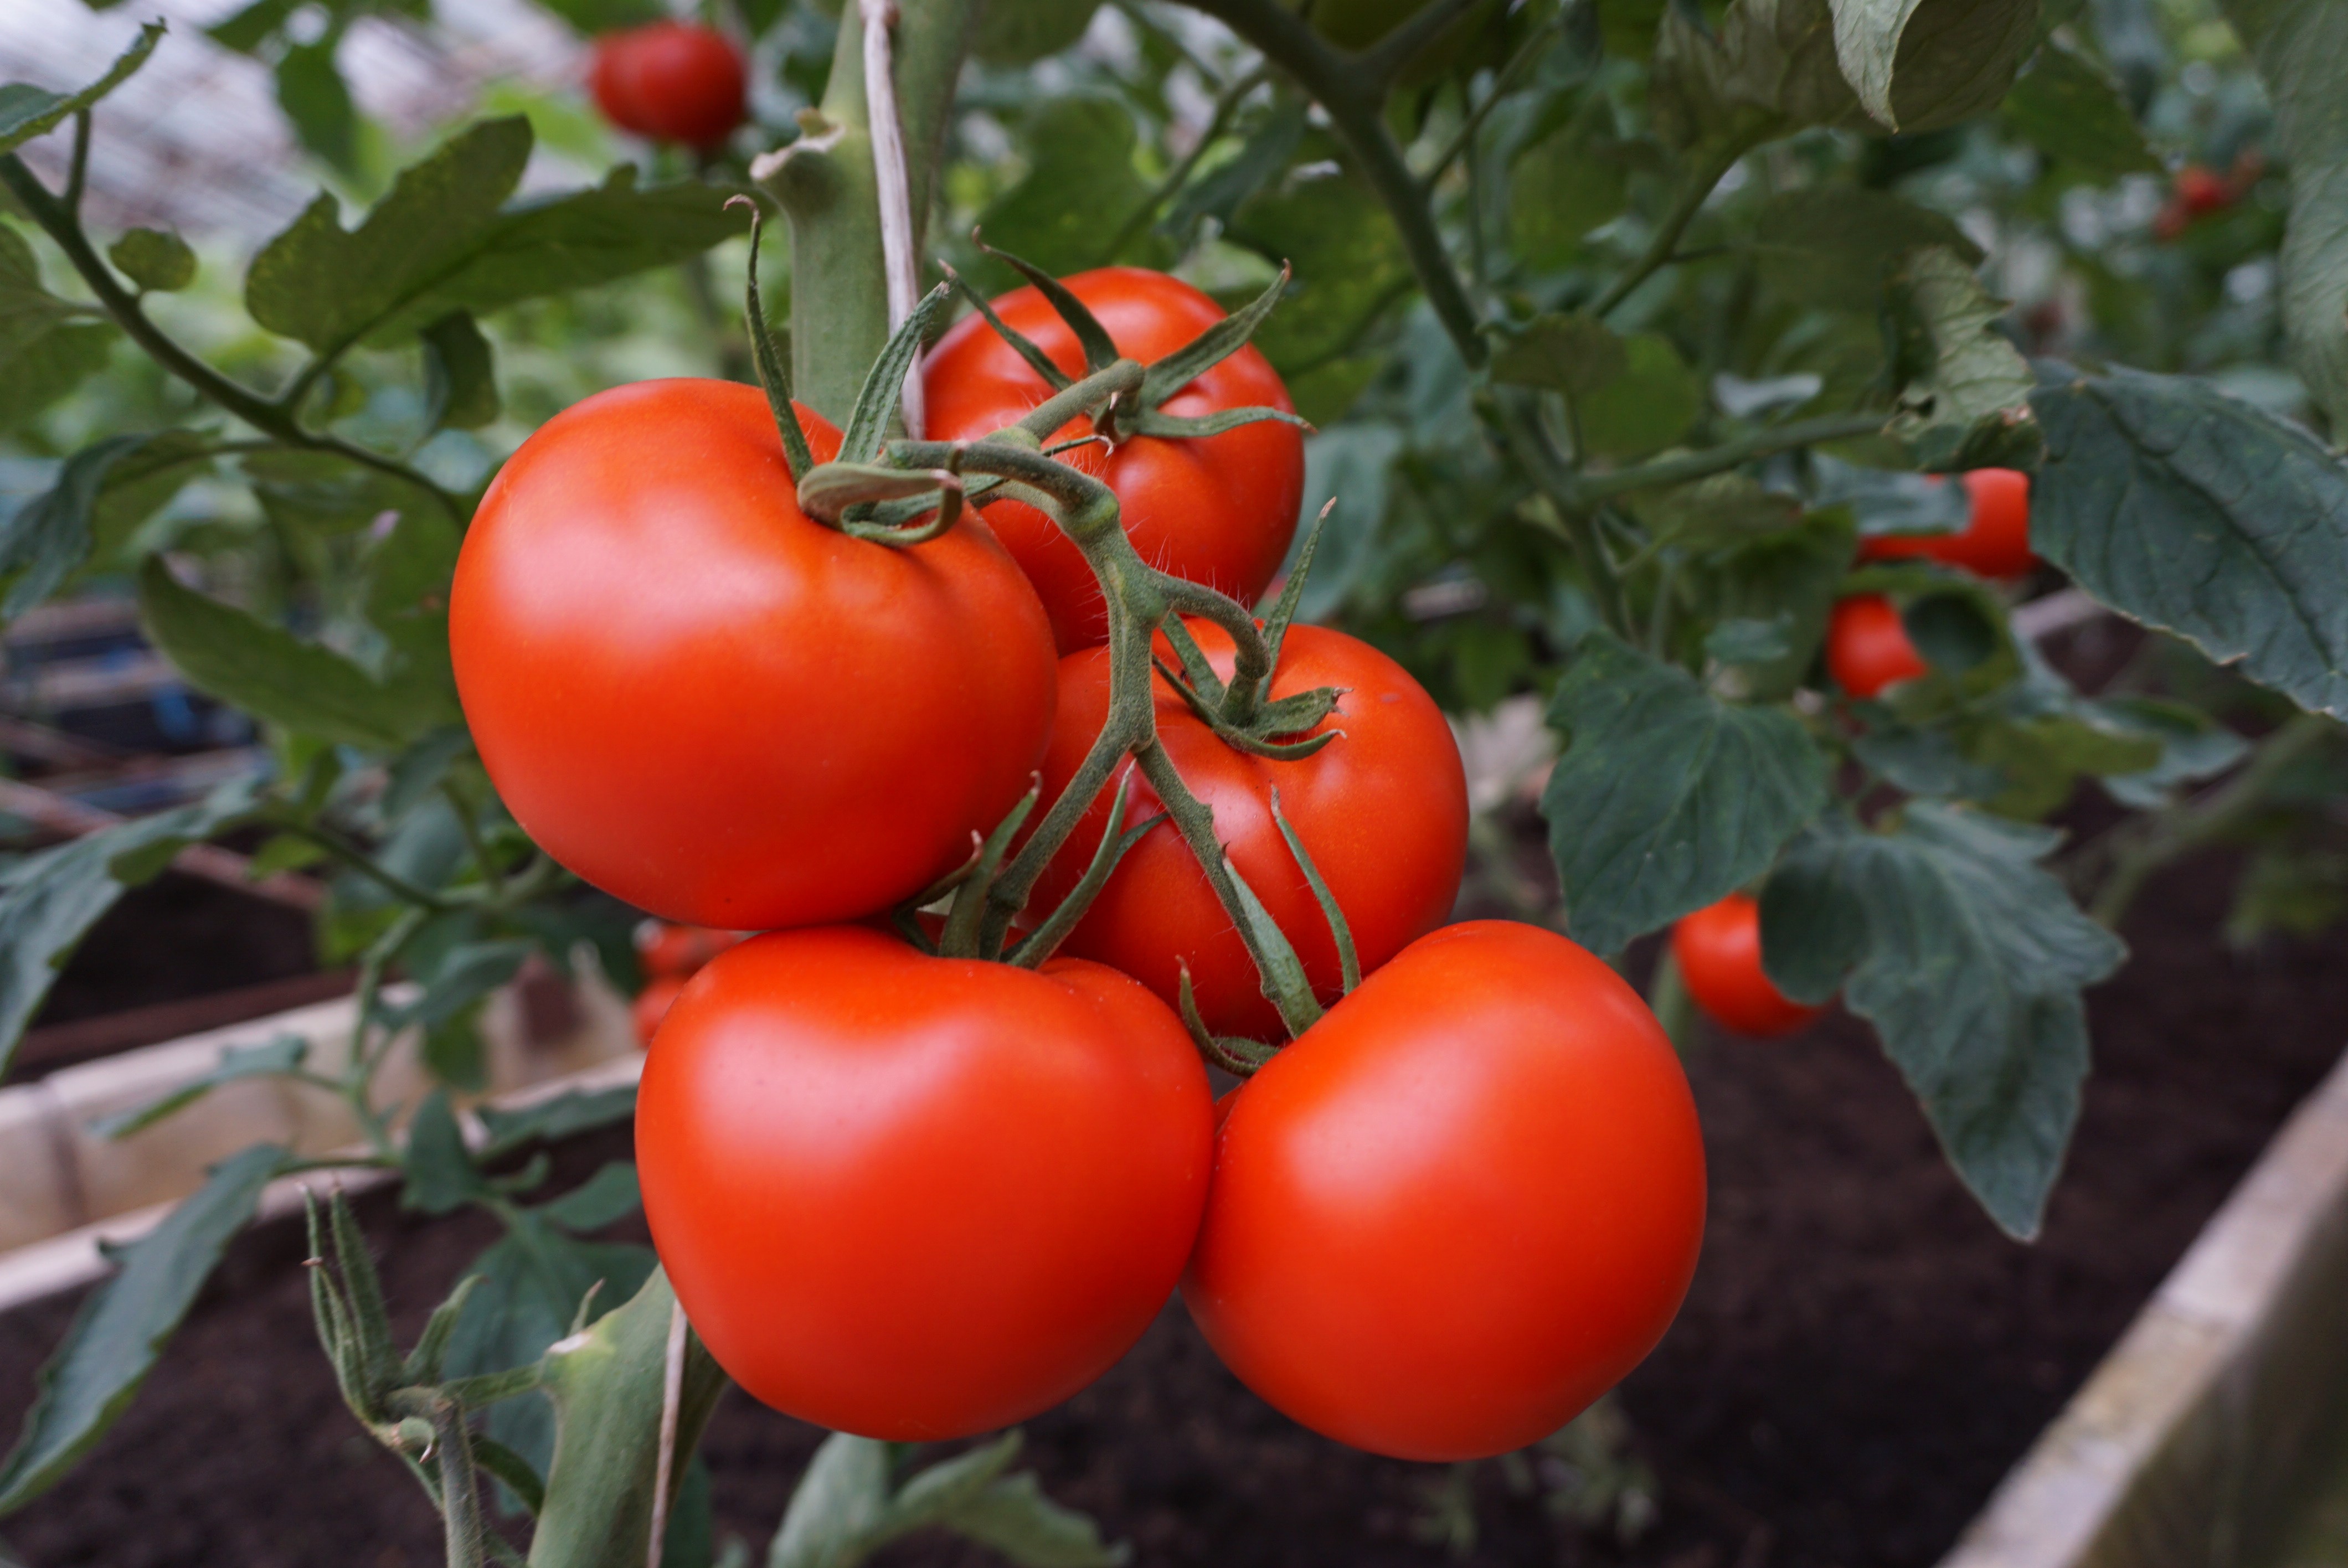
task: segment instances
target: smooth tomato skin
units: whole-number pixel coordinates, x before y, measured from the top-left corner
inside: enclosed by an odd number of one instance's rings
[[[932,958],[870,928],[836,927],[762,936],[717,957],[690,982],[662,1029],[642,1076],[635,1130],[644,1205],[657,1251],[689,1318],[723,1368],[757,1399],[793,1416],[861,1436],[896,1440],[945,1440],[998,1429],[1034,1415],[1083,1388],[1129,1349],[1168,1299],[1192,1245],[1210,1173],[1213,1108],[1206,1073],[1176,1016],[1131,979],[1089,962],[1055,959],[1033,972],[1006,965]]]
[[[740,51],[727,36],[711,28],[675,20],[664,20],[602,35],[595,42],[589,77],[590,92],[605,117],[620,128],[654,139],[675,142],[705,152],[721,146],[746,117],[747,69]]]
[[[664,919],[731,931],[852,920],[910,896],[968,856],[971,832],[991,829],[1025,791],[1049,732],[1056,676],[1048,628],[1034,593],[981,522],[902,550],[850,538],[802,516],[767,402],[755,386],[684,379],[639,383],[596,395],[550,420],[512,456],[487,492],[461,550],[452,589],[449,637],[460,698],[487,769],[516,819],[547,853],[592,884]],[[819,462],[837,451],[838,432],[805,410],[800,418]]]
[[[1987,579],[2011,580],[2029,575],[2038,564],[2029,541],[2030,482],[2028,475],[2016,469],[1987,468],[1966,471],[1959,477],[1971,500],[1969,525],[1960,531],[1937,535],[1877,536],[1861,540],[1860,558],[1868,561],[1921,557],[1957,566]]]
[[[1930,668],[1909,638],[1898,607],[1882,595],[1858,595],[1838,601],[1830,615],[1826,651],[1828,668],[1835,682],[1852,696],[1870,700],[1893,684],[1924,675]]]
[[[1704,1153],[1694,1103],[1667,1037],[1634,991],[1601,961],[1558,935],[1513,922],[1477,921],[1448,927],[1415,942],[1231,1095],[1218,1137],[1214,1181],[1182,1294],[1195,1321],[1229,1368],[1266,1401],[1316,1432],[1376,1453],[1424,1462],[1480,1458],[1520,1448],[1557,1430],[1631,1370],[1655,1346],[1675,1315],[1694,1270],[1705,1214]]]
[[[1749,896],[1736,892],[1676,922],[1671,947],[1686,989],[1708,1017],[1722,1027],[1742,1035],[1764,1040],[1793,1033],[1818,1017],[1825,1009],[1795,1002],[1782,995],[1762,967],[1758,903]]]
[[[1295,531],[1303,484],[1303,445],[1295,426],[1263,420],[1203,440],[1134,436],[1107,455],[1097,444],[1062,454],[1060,459],[1104,479],[1119,497],[1124,528],[1143,560],[1251,603],[1276,573]],[[946,333],[923,366],[927,432],[934,440],[975,438],[1014,423],[1045,400],[1051,389],[975,312]],[[1210,298],[1184,282],[1145,269],[1112,266],[1065,279],[1127,356],[1147,363],[1179,348],[1226,314]],[[984,514],[1043,598],[1062,651],[1098,645],[1106,640],[1106,611],[1096,580],[1079,552],[1045,514],[1022,501],[988,504]],[[1282,380],[1259,351],[1248,344],[1207,371],[1161,405],[1165,413],[1189,417],[1244,405],[1293,411]],[[999,316],[1072,375],[1083,374],[1082,349],[1037,290],[1026,286],[992,302]],[[1080,418],[1061,428],[1054,442],[1091,434],[1091,421]]]
[[[1468,817],[1465,777],[1455,738],[1437,706],[1405,670],[1367,643],[1326,628],[1295,625],[1287,634],[1272,691],[1276,699],[1324,685],[1344,689],[1337,709],[1318,726],[1344,733],[1309,758],[1278,762],[1231,749],[1194,717],[1162,675],[1155,679],[1157,728],[1163,747],[1193,794],[1210,807],[1233,864],[1290,938],[1323,1000],[1336,999],[1343,979],[1334,934],[1270,811],[1272,789],[1347,918],[1364,972],[1375,968],[1449,916],[1464,873]],[[1166,822],[1135,844],[1062,949],[1119,968],[1175,1005],[1186,958],[1201,1016],[1212,1032],[1277,1040],[1286,1033],[1237,932],[1178,829]],[[1107,714],[1110,673],[1106,648],[1066,655],[1060,663],[1059,715],[1043,765],[1044,800],[1053,799],[1076,771]],[[1029,911],[1040,919],[1080,877],[1106,830],[1114,777],[1040,882]],[[1228,679],[1233,664],[1230,636],[1210,622],[1184,622],[1216,669]],[[1162,809],[1155,794],[1136,772],[1126,825],[1137,824]]]

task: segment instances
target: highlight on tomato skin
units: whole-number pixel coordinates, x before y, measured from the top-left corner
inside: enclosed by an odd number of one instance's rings
[[[1058,1403],[1098,1377],[1137,1341],[1167,1301],[1191,1251],[1211,1172],[1214,1110],[1205,1069],[1178,1018],[1136,981],[1097,964],[1056,958],[1038,968],[932,957],[867,927],[829,927],[761,935],[717,957],[685,986],[649,1053],[639,1090],[635,1140],[645,1212],[657,1252],[688,1317],[723,1368],[752,1396],[795,1417],[876,1440],[941,1440],[1002,1429]]]
[[[1262,420],[1201,439],[1131,436],[1108,454],[1097,443],[1062,453],[1059,459],[1097,476],[1117,494],[1125,529],[1144,561],[1251,604],[1280,569],[1297,526],[1303,480],[1303,440],[1296,426]],[[1045,381],[983,317],[973,312],[947,332],[923,364],[927,433],[936,439],[975,439],[1019,420],[1049,393]],[[1183,346],[1227,314],[1215,301],[1188,282],[1145,268],[1116,266],[1075,274],[1061,282],[1097,317],[1122,354],[1148,364]],[[1106,641],[1106,609],[1097,581],[1079,551],[1044,513],[1020,500],[987,503],[983,515],[1038,590],[1063,653]],[[1193,379],[1161,405],[1165,414],[1189,418],[1241,406],[1294,412],[1282,378],[1257,347],[1247,343]],[[992,305],[1004,323],[1027,337],[1066,373],[1081,375],[1086,362],[1073,333],[1032,285],[1001,295]],[[1092,421],[1079,417],[1049,439],[1060,443],[1092,434]]]
[[[1672,1044],[1642,999],[1605,964],[1562,937],[1526,924],[1482,920],[1447,927],[1412,944],[1231,1095],[1217,1144],[1216,1174],[1182,1294],[1195,1322],[1225,1364],[1261,1398],[1315,1432],[1381,1455],[1424,1461],[1470,1460],[1519,1449],[1559,1429],[1639,1364],[1671,1325],[1693,1276],[1705,1223],[1705,1157],[1694,1105]]]
[[[1732,1032],[1756,1039],[1778,1038],[1799,1030],[1823,1014],[1824,1009],[1795,1002],[1781,993],[1763,969],[1758,903],[1747,894],[1735,893],[1677,921],[1672,938],[1672,951],[1687,991],[1711,1020]]]
[[[728,36],[712,28],[675,19],[666,19],[601,35],[595,41],[588,78],[591,95],[607,119],[619,128],[651,139],[674,142],[706,154],[721,146],[746,118],[747,89],[747,66],[740,49]]]
[[[1968,527],[1952,533],[1870,536],[1860,540],[1859,558],[1870,561],[1919,558],[1957,566],[1992,580],[2015,580],[2028,576],[2039,564],[2029,545],[2030,477],[2023,471],[2002,468],[1967,470],[1957,477],[1971,499]]]
[[[1898,607],[1885,595],[1870,594],[1848,597],[1832,607],[1825,652],[1829,673],[1841,688],[1854,697],[1871,700],[1896,683],[1923,676],[1930,668],[1910,640]]]

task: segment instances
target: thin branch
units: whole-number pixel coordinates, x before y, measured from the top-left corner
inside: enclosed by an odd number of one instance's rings
[[[1100,255],[1112,261],[1166,203],[1183,187],[1192,170],[1216,142],[1243,101],[1268,79],[1268,71],[1260,65],[1233,82],[1219,97],[1207,126],[1190,150],[1182,156],[1146,200],[1127,220]]]
[[[91,111],[87,107],[75,114],[69,168],[62,200],[65,210],[77,220],[85,191],[92,124]]]
[[[1603,473],[1579,477],[1576,489],[1584,500],[1596,501],[1643,489],[1682,483],[1725,472],[1747,463],[1803,446],[1879,433],[1886,420],[1883,415],[1857,414],[1819,416],[1761,429],[1721,445]]]
[[[1480,0],[1436,0],[1382,39],[1353,58],[1354,67],[1382,87],[1468,14]]]
[[[1560,18],[1533,31],[1498,71],[1486,97],[1470,108],[1459,128],[1422,176],[1422,184],[1431,189],[1453,161],[1468,150],[1492,109],[1513,90],[1518,76],[1537,58],[1541,49],[1562,32],[1563,23]]]
[[[890,324],[892,331],[909,318],[921,293],[907,161],[893,76],[893,30],[899,15],[895,0],[860,0],[863,36],[862,63],[876,183]],[[907,433],[918,439],[925,427],[922,381],[918,364],[909,367],[901,395],[901,406]]]
[[[1602,318],[1617,307],[1646,280],[1673,259],[1678,242],[1724,177],[1756,142],[1758,133],[1747,133],[1722,145],[1711,159],[1698,167],[1696,176],[1684,187],[1663,220],[1643,254],[1590,306],[1591,314]]]

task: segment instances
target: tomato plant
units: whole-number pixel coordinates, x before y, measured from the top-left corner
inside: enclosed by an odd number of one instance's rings
[[[1294,534],[1303,476],[1302,442],[1295,428],[1280,421],[1264,419],[1199,439],[1138,434],[1105,450],[1096,444],[1075,447],[1062,458],[1102,477],[1118,497],[1126,529],[1144,559],[1178,576],[1252,600],[1277,570]],[[930,433],[942,439],[976,437],[1017,421],[1050,390],[1034,369],[988,322],[974,313],[950,329],[926,361],[922,373]],[[1126,266],[1080,273],[1064,284],[1093,313],[1120,353],[1144,362],[1166,356],[1225,319],[1221,308],[1195,287],[1162,273]],[[1100,644],[1108,636],[1102,595],[1083,556],[1043,512],[1017,499],[989,506],[988,521],[1038,589],[1063,651]],[[1286,389],[1262,353],[1250,344],[1198,375],[1162,405],[1166,415],[1194,420],[1254,405],[1292,414]],[[1083,368],[1081,344],[1037,288],[1028,286],[993,301],[994,313],[1069,373]],[[1082,415],[1048,437],[1064,442],[1090,434],[1093,421]]]
[[[1334,939],[1296,856],[1274,821],[1272,795],[1348,919],[1362,969],[1374,970],[1447,917],[1457,895],[1466,856],[1468,799],[1457,751],[1442,713],[1408,673],[1371,646],[1334,630],[1300,625],[1287,631],[1271,692],[1277,699],[1326,687],[1344,692],[1333,712],[1289,743],[1334,736],[1307,756],[1282,758],[1247,754],[1219,739],[1162,674],[1153,691],[1159,743],[1189,786],[1209,804],[1233,865],[1295,946],[1315,993],[1327,1001],[1339,996],[1342,967]],[[1138,978],[1172,1004],[1187,968],[1201,1016],[1212,1032],[1278,1040],[1282,1020],[1262,993],[1252,958],[1174,825],[1161,823],[1134,844],[1065,948]],[[1105,650],[1071,653],[1061,660],[1057,722],[1042,765],[1045,793],[1056,794],[1076,772],[1109,710],[1112,661]],[[1106,791],[1036,889],[1047,905],[1072,888],[1109,818]],[[1189,624],[1208,664],[1227,680],[1233,671],[1233,645],[1217,627]],[[1125,819],[1138,824],[1160,810],[1147,781],[1136,781]]]
[[[1910,638],[1898,606],[1886,596],[1871,594],[1851,597],[1836,603],[1828,629],[1826,656],[1828,669],[1838,686],[1856,698],[1871,699],[1895,684],[1924,675],[1930,669]]]
[[[1704,1158],[1694,1105],[1671,1044],[1636,992],[1597,958],[1556,935],[1516,923],[1471,922],[1446,927],[1409,946],[1233,1093],[1217,1136],[1215,1178],[1182,1294],[1209,1343],[1250,1388],[1303,1425],[1363,1449],[1415,1460],[1478,1458],[1518,1449],[1562,1426],[1645,1356],[1671,1323],[1694,1272],[1705,1210]]]
[[[1213,1111],[1205,1071],[1174,1013],[1125,975],[1083,960],[1052,959],[1039,970],[926,956],[889,935],[846,927],[768,935],[721,954],[688,984],[654,1043],[640,1092],[636,1140],[647,1217],[677,1297],[721,1366],[757,1398],[802,1419],[876,1439],[927,1441],[993,1430],[1053,1406],[1107,1369],[1154,1319],[1188,1257],[1207,1188]]]
[[[448,620],[457,682],[484,764],[516,818],[552,856],[596,886],[669,919],[730,929],[760,929],[851,918],[886,907],[949,870],[1018,796],[1046,741],[1053,702],[1050,638],[1033,592],[983,528],[958,529],[917,554],[850,537],[808,519],[793,499],[782,442],[757,389],[716,381],[662,381],[613,389],[551,419],[509,460],[484,497],[457,567]],[[829,456],[838,434],[807,415],[809,446]]]
[[[1958,477],[1969,499],[1969,517],[1964,528],[1943,534],[1872,536],[1862,542],[1860,555],[1866,560],[1924,558],[1960,567],[1993,580],[2025,578],[2037,564],[2029,544],[2029,476],[2003,467],[1970,470]]]
[[[614,126],[635,134],[706,152],[720,147],[745,118],[747,73],[739,48],[716,29],[675,20],[662,20],[605,35],[595,41],[589,81],[596,105]]]
[[[1773,984],[1763,968],[1759,905],[1748,895],[1737,893],[1681,918],[1673,927],[1670,949],[1689,994],[1715,1022],[1736,1033],[1762,1040],[1797,1031],[1818,1017],[1823,1009],[1789,1001]]]

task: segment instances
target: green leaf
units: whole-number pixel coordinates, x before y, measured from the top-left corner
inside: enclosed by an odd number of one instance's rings
[[[1767,488],[1749,475],[1731,472],[1677,486],[1643,492],[1630,498],[1632,508],[1657,541],[1687,549],[1702,550],[1729,548],[1793,527],[1803,511],[1796,497]]]
[[[1782,192],[1768,200],[1755,220],[1752,249],[1763,284],[1779,298],[1812,306],[1870,313],[1879,310],[1887,276],[1900,258],[1919,249],[1940,245],[1970,265],[1978,265],[1983,254],[1950,218],[1883,191],[1843,185],[1825,185]]]
[[[1137,135],[1131,112],[1119,101],[1088,95],[1047,97],[1030,116],[1021,136],[1029,168],[1020,183],[995,199],[983,212],[978,223],[986,244],[1015,254],[1053,276],[1064,276],[1108,261],[1104,249],[1152,193],[1132,162]],[[988,258],[967,269],[979,275],[1011,281],[1007,269]]]
[[[533,1140],[556,1141],[630,1119],[633,1112],[636,1091],[633,1084],[599,1091],[575,1091],[517,1110],[508,1111],[484,1105],[478,1112],[489,1133],[482,1157],[492,1158],[512,1152]]]
[[[278,103],[304,149],[345,176],[357,174],[359,117],[335,60],[340,32],[332,28],[322,39],[288,47],[274,67]]]
[[[1601,954],[1619,951],[1633,938],[1722,897],[1766,871],[1783,844],[1819,810],[1826,798],[1824,762],[1797,719],[1780,708],[1737,706],[1719,701],[1686,673],[1600,633],[1583,639],[1551,702],[1548,718],[1566,743],[1541,800],[1574,938]]]
[[[798,1481],[767,1559],[767,1568],[853,1568],[878,1542],[889,1503],[890,1476],[889,1448],[885,1442],[837,1432],[824,1440]]]
[[[2037,460],[2043,439],[2029,403],[2034,382],[2027,362],[1996,327],[2005,305],[1989,294],[1961,254],[1938,245],[1915,252],[1891,278],[1888,330],[1891,337],[1893,368],[1901,384],[1898,412],[1887,428],[1908,446],[1921,468],[1945,470],[1991,466],[2032,468]]]
[[[252,812],[258,786],[250,780],[225,784],[202,801],[130,821],[20,858],[0,872],[0,1076],[4,1076],[19,1039],[75,946],[127,887],[155,876],[180,848],[221,829]]]
[[[2101,377],[2076,376],[2040,388],[2032,400],[2047,436],[2047,459],[2033,481],[2033,547],[2106,605],[2144,624],[2181,635],[2209,657],[2313,710],[2348,717],[2348,469],[2307,433],[2195,380],[2117,370]]]
[[[232,1237],[251,1218],[263,1189],[289,1158],[286,1149],[258,1144],[214,1166],[205,1184],[152,1230],[119,1252],[120,1269],[88,1298],[41,1375],[40,1390],[16,1447],[0,1467],[0,1514],[11,1512],[62,1478],[128,1407],[171,1333],[180,1322]]]
[[[118,333],[111,323],[86,323],[61,325],[23,346],[0,364],[0,431],[17,427],[105,367]]]
[[[1016,0],[1009,5],[999,0],[983,6],[970,48],[973,56],[990,65],[1016,66],[1028,64],[1071,46],[1083,36],[1102,0]]]
[[[250,54],[282,29],[303,0],[257,0],[205,29],[207,36],[222,46],[235,52]]]
[[[803,1475],[767,1557],[767,1568],[851,1568],[888,1543],[918,1528],[943,1527],[985,1545],[1025,1568],[1114,1568],[1130,1555],[1125,1546],[1105,1547],[1091,1519],[1059,1506],[1043,1494],[1033,1474],[1004,1475],[1022,1446],[1015,1431],[920,1471],[891,1495],[890,1444],[842,1433],[827,1438]]]
[[[419,975],[424,988],[411,1003],[387,1012],[387,1021],[396,1029],[417,1024],[429,1029],[448,1023],[511,979],[536,945],[520,938],[459,943],[440,957],[428,972]]]
[[[1187,237],[1200,220],[1210,217],[1227,229],[1239,208],[1288,169],[1307,126],[1308,102],[1299,97],[1282,96],[1236,153],[1186,185],[1173,199],[1158,226],[1162,233]]]
[[[1871,772],[1904,793],[1926,797],[1986,799],[2004,786],[2004,777],[1996,768],[1969,761],[1955,734],[1946,728],[1908,725],[1894,721],[1874,725],[1850,742],[1854,755]]]
[[[477,429],[497,418],[502,405],[498,400],[498,368],[491,358],[488,342],[468,310],[453,310],[425,330],[425,429]]]
[[[2267,846],[2254,853],[2240,877],[2225,927],[2225,940],[2235,948],[2250,948],[2271,932],[2280,932],[2304,938],[2318,936],[2348,918],[2348,856],[2309,852],[2303,845]]]
[[[1273,261],[1289,261],[1294,272],[1291,290],[1252,341],[1284,375],[1345,353],[1377,315],[1410,290],[1415,278],[1395,230],[1374,193],[1348,173],[1294,179],[1283,187],[1262,191],[1241,205],[1232,217],[1229,238]]]
[[[1707,28],[1697,7],[1673,5],[1665,8],[1655,39],[1649,100],[1658,131],[1676,146],[1728,150],[1807,126],[1847,124],[1862,119],[1863,112],[1838,67],[1828,0],[1732,0],[1715,29]]]
[[[1721,621],[1707,633],[1703,645],[1708,656],[1727,664],[1766,663],[1784,657],[1790,650],[1791,616],[1782,614],[1766,620],[1737,618]]]
[[[546,8],[569,24],[583,36],[591,38],[606,32],[660,20],[669,13],[655,0],[541,0]]]
[[[2117,83],[2096,64],[2051,38],[2006,97],[2001,113],[2008,128],[2043,152],[2067,164],[2096,181],[2110,182],[2128,173],[2157,171],[2159,168]]]
[[[1323,506],[1336,502],[1323,530],[1297,607],[1297,616],[1307,620],[1321,620],[1337,609],[1368,574],[1375,557],[1392,465],[1406,445],[1402,433],[1392,425],[1364,421],[1348,423],[1305,438],[1305,472],[1299,526],[1292,549],[1291,570]]]
[[[544,1499],[531,1542],[532,1561],[569,1568],[641,1568],[647,1555],[663,1420],[669,1335],[680,1311],[664,1276],[654,1269],[625,1303],[576,1338],[566,1339],[546,1355],[543,1376],[557,1427]],[[691,1455],[727,1380],[695,1335],[687,1331],[675,1435],[675,1452]],[[492,1418],[539,1405],[530,1399],[500,1406]],[[671,1487],[681,1487],[691,1466],[678,1462],[672,1471]]]
[[[2282,313],[2294,364],[2337,431],[2348,430],[2348,97],[2340,86],[2348,74],[2348,9],[2323,0],[2225,0],[2220,7],[2252,56],[2273,108],[2276,133],[2290,171],[2291,213],[2281,254]]]
[[[1577,402],[1580,427],[1591,454],[1614,458],[1638,457],[1672,445],[1686,433],[1703,408],[1702,384],[1668,338],[1655,333],[1638,333],[1622,340],[1626,359],[1624,369],[1595,392]]]
[[[2178,786],[2213,777],[2231,768],[2246,755],[2250,746],[2243,737],[2189,706],[2147,697],[2124,696],[2102,701],[2095,706],[2121,725],[2160,744],[2159,759],[2152,766],[2102,777],[2103,788],[2121,804],[2142,810],[2154,810],[2168,803]]]
[[[1570,123],[1519,150],[1511,163],[1507,200],[1510,244],[1518,254],[1536,266],[1557,266],[1571,261],[1586,234],[1622,212],[1627,201],[1632,157],[1628,145],[1614,137],[1612,105],[1604,93],[1592,93]]]
[[[1547,313],[1533,319],[1521,332],[1504,341],[1492,356],[1491,370],[1495,379],[1503,383],[1543,388],[1572,395],[1585,395],[1597,392],[1629,370],[1629,354],[1622,340],[1596,318],[1584,313]]]
[[[1130,1560],[1130,1548],[1123,1542],[1105,1545],[1092,1519],[1058,1504],[1044,1494],[1033,1472],[1025,1471],[999,1480],[953,1512],[947,1523],[958,1533],[983,1544],[1023,1568],[1116,1568]]]
[[[427,731],[455,717],[447,695],[433,683],[410,679],[380,683],[348,658],[179,584],[160,558],[149,558],[139,576],[140,619],[149,637],[193,686],[257,716],[301,733],[382,753],[396,752]]]
[[[535,1210],[553,1224],[573,1232],[594,1231],[616,1222],[640,1208],[641,1194],[637,1167],[631,1162],[617,1161],[605,1163],[586,1182]]]
[[[1831,0],[1836,49],[1845,76],[1870,117],[1888,128],[1913,133],[1952,125],[1996,107],[2037,36],[2038,0]]]
[[[0,572],[17,573],[0,604],[0,618],[12,619],[48,599],[88,558],[93,548],[92,514],[111,471],[142,446],[149,437],[132,435],[107,437],[68,458],[51,488],[24,503],[0,531]]]
[[[169,292],[182,289],[194,280],[198,261],[191,249],[176,232],[150,228],[135,228],[123,234],[108,248],[108,256],[114,265],[140,290]]]
[[[75,113],[97,103],[143,65],[167,29],[160,21],[143,25],[138,37],[97,82],[72,94],[59,95],[24,83],[0,85],[0,155],[8,154],[22,144],[56,128]]]
[[[403,1163],[406,1179],[401,1196],[402,1208],[430,1214],[445,1214],[490,1192],[467,1147],[445,1090],[436,1089],[421,1102],[411,1120]]]
[[[1774,529],[1750,540],[1697,557],[1683,579],[1714,620],[1787,618],[1787,651],[1782,658],[1766,663],[1740,665],[1735,671],[1745,695],[1758,698],[1784,697],[1797,689],[1821,644],[1855,545],[1848,513],[1837,507],[1807,513],[1797,526]]]
[[[1869,832],[1838,813],[1821,818],[1788,849],[1762,897],[1765,968],[1778,986],[1798,1000],[1823,1001],[1841,986],[1849,1009],[1874,1024],[1962,1178],[2001,1227],[2022,1239],[2034,1235],[2076,1117],[2088,1052],[2081,989],[2112,974],[2126,954],[2117,938],[2079,912],[2057,881],[2036,865],[2061,835],[1941,804],[1914,802],[1890,833]]]
[[[285,1073],[298,1070],[308,1051],[307,1040],[288,1032],[259,1045],[225,1047],[215,1068],[165,1095],[140,1107],[102,1117],[91,1123],[91,1132],[100,1138],[119,1139],[157,1122],[191,1104],[215,1088],[247,1078]]]

